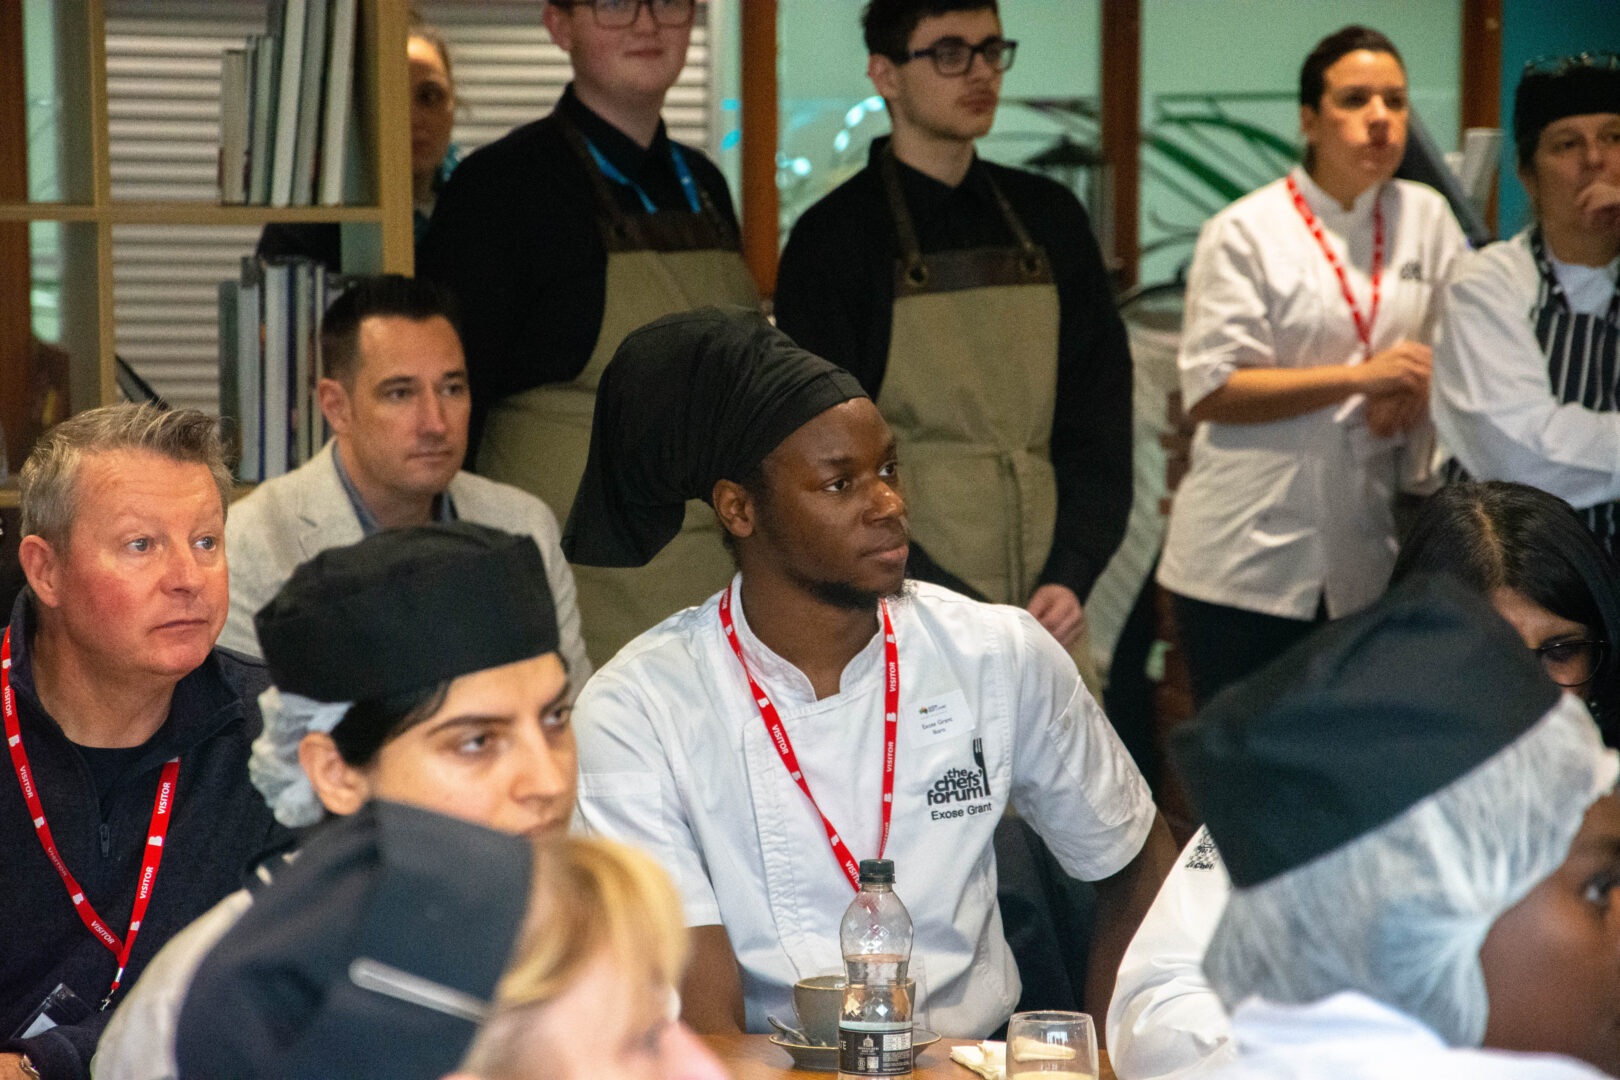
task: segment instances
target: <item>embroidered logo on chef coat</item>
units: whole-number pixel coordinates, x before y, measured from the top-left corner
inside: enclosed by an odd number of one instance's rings
[[[973,767],[951,767],[929,787],[926,800],[931,807],[987,799],[992,793],[984,758],[982,739],[975,738],[972,743]]]
[[[1411,259],[1400,268],[1399,279],[1403,281],[1414,281],[1421,282],[1423,278],[1423,269],[1420,261],[1416,259]]]
[[[1185,865],[1186,869],[1207,871],[1215,869],[1220,863],[1220,856],[1217,846],[1208,832],[1203,831],[1197,843],[1189,853]]]

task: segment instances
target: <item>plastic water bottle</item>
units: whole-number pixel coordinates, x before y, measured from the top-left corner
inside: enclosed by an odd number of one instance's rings
[[[845,1080],[874,1077],[912,1077],[912,1004],[907,987],[907,973],[913,942],[913,926],[908,911],[893,890],[894,872],[892,860],[873,859],[860,862],[859,888],[840,925],[840,941],[846,969],[845,997],[839,1023],[839,1078]]]

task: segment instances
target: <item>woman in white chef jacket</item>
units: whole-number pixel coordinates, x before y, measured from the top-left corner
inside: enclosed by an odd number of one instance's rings
[[[1176,495],[1157,579],[1172,595],[1182,644],[1199,704],[1308,633],[1314,623],[1364,608],[1382,592],[1396,554],[1392,504],[1399,489],[1429,483],[1434,454],[1428,408],[1431,295],[1465,241],[1444,199],[1429,187],[1392,179],[1404,153],[1408,112],[1406,69],[1394,45],[1379,32],[1351,25],[1322,40],[1305,61],[1300,76],[1300,114],[1306,149],[1303,165],[1228,207],[1204,225],[1191,270],[1179,363],[1184,407],[1198,424],[1190,471]]]

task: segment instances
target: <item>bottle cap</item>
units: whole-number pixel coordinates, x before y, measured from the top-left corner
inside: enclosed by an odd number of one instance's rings
[[[859,872],[859,879],[862,884],[894,884],[894,865],[892,860],[886,859],[866,859],[860,861]]]

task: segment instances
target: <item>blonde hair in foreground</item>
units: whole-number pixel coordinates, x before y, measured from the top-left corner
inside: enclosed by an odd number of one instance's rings
[[[561,997],[588,966],[605,954],[624,975],[627,985],[676,986],[687,959],[687,931],[680,899],[668,877],[651,858],[628,847],[598,838],[565,835],[538,847],[528,914],[510,964],[495,990],[495,1012],[475,1040],[463,1068],[477,1076],[498,1076],[515,1062],[527,1014]]]

